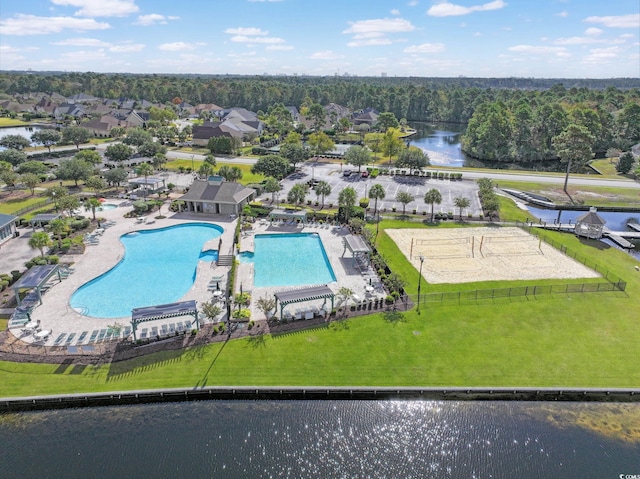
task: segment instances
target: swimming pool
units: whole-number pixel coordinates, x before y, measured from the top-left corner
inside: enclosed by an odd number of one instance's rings
[[[333,283],[336,279],[319,235],[315,233],[297,233],[295,234],[263,234],[254,236],[254,253],[240,255],[240,262],[254,262],[254,287],[285,286],[294,286]]]
[[[100,211],[106,211],[114,209],[118,207],[118,205],[114,204],[104,203],[97,209]]]
[[[203,223],[189,223],[165,228],[128,233],[120,237],[125,249],[124,258],[112,269],[82,286],[72,295],[70,303],[75,310],[87,316],[102,318],[116,318],[129,317],[133,308],[174,302],[180,299],[192,286],[195,278],[198,261],[216,261],[218,252],[210,250],[202,252],[202,248],[207,241],[219,237],[224,230],[219,226]]]

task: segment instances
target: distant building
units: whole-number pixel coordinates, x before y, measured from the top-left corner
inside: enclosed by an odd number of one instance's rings
[[[12,238],[16,235],[16,222],[19,218],[16,216],[5,214],[0,214],[0,245]]]

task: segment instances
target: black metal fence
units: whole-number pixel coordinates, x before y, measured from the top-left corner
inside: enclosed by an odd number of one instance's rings
[[[19,216],[23,214],[31,211],[45,206],[52,202],[51,201],[50,199],[44,199],[44,200],[34,203],[31,204],[25,207],[11,213],[10,214],[14,216]]]

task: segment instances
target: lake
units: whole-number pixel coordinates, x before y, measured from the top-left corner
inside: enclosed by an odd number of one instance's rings
[[[24,137],[30,140],[32,134],[42,128],[38,126],[22,126],[20,127],[16,127],[0,128],[0,139],[10,135],[19,135]],[[0,146],[0,151],[7,149],[1,146]]]
[[[464,125],[416,123],[412,122],[410,126],[416,129],[417,133],[408,139],[411,146],[419,147],[429,155],[431,165],[437,166],[454,167],[473,166],[474,160],[469,157],[462,152],[460,144],[460,137],[467,127]]]
[[[478,478],[533,479],[559,477],[611,478],[640,473],[640,404],[512,402],[414,401],[226,401],[220,400],[32,412],[0,415],[0,441],[4,452],[0,467],[0,477],[5,479],[31,477],[56,478],[118,477],[123,478],[223,477],[228,478]]]

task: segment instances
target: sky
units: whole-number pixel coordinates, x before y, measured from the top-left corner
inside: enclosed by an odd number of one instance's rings
[[[0,0],[0,70],[67,71],[83,72],[308,75],[341,75],[364,76],[593,78],[640,77],[640,0],[220,0]]]

